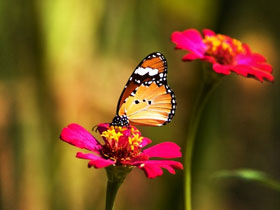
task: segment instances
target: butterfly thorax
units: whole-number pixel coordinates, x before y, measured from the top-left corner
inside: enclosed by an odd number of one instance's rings
[[[129,121],[126,115],[121,115],[123,116],[116,115],[113,119],[111,123],[110,124],[110,125],[115,126],[125,126],[129,125]]]

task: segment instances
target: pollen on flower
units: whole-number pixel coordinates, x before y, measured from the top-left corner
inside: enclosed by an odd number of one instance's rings
[[[241,42],[235,39],[233,39],[227,36],[219,34],[218,34],[214,36],[205,36],[204,40],[202,41],[206,44],[207,48],[206,54],[215,58],[218,63],[223,64],[231,64],[235,60],[232,58],[238,54],[245,52],[244,48]]]
[[[134,150],[135,147],[142,147],[140,146],[142,141],[143,141],[143,137],[138,134],[140,133],[134,133],[135,131],[135,129],[130,130],[132,131],[131,134],[132,132],[132,137],[129,137],[128,140],[132,151],[133,150]]]
[[[232,39],[233,45],[235,46],[238,53],[244,53],[245,51],[244,47],[242,46],[242,42],[239,41],[235,39]]]
[[[102,132],[101,136],[105,137],[106,139],[110,141],[113,140],[118,141],[120,136],[124,136],[123,135],[120,131],[122,131],[121,128],[117,127],[115,128],[114,126],[110,126],[108,130]]]
[[[133,134],[133,137],[131,139],[132,143],[135,144],[139,145],[143,140],[143,137],[138,134],[140,133]]]
[[[224,42],[223,41],[222,46],[223,50],[228,50],[231,55],[232,53],[232,49],[228,43]]]
[[[141,153],[141,144],[144,138],[143,136],[142,138],[140,131],[136,128],[132,126],[123,126],[125,127],[117,126],[111,126],[106,129],[108,130],[103,131],[101,135],[105,138],[105,143],[102,148],[101,154],[102,154],[104,158],[109,159],[116,161],[117,164],[122,164],[122,163],[130,160],[135,157]]]

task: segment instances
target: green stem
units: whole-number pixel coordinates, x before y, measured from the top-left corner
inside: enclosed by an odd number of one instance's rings
[[[110,166],[106,168],[106,169],[108,180],[107,184],[106,197],[106,203],[105,210],[113,210],[114,208],[114,202],[119,188],[125,179],[127,175],[132,169],[132,167],[120,166]]]
[[[114,205],[115,198],[118,190],[122,183],[118,182],[114,182],[108,181],[107,183],[106,200],[106,205],[105,210],[112,210]]]
[[[187,210],[191,210],[192,208],[192,189],[191,185],[192,169],[192,162],[193,152],[197,131],[201,116],[202,113],[206,103],[214,88],[218,83],[218,81],[219,77],[208,74],[209,75],[206,74],[202,86],[193,111],[191,115],[190,120],[189,128],[186,140],[185,157],[185,162],[184,162],[186,167],[185,176],[185,209]],[[209,70],[212,71],[214,70]]]

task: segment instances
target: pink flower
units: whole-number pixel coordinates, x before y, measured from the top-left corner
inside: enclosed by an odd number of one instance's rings
[[[249,46],[237,40],[225,35],[220,34],[216,34],[212,31],[208,29],[203,30],[203,38],[197,30],[193,29],[189,29],[182,32],[177,31],[172,33],[171,38],[172,42],[176,43],[176,48],[185,50],[190,51],[183,58],[184,61],[189,61],[193,60],[198,59],[209,62],[213,64],[213,70],[217,73],[229,75],[232,71],[240,75],[247,77],[253,77],[258,80],[262,82],[265,80],[270,81],[275,80],[272,74],[272,66],[266,62],[266,59],[262,55],[255,53],[251,52]]]
[[[91,151],[94,153],[86,153],[78,152],[76,157],[89,160],[88,166],[90,167],[101,168],[113,165],[120,166],[137,167],[144,170],[148,178],[154,178],[163,174],[162,168],[167,169],[171,174],[175,174],[175,169],[183,169],[183,165],[179,162],[171,160],[151,160],[150,158],[158,157],[161,158],[177,158],[182,156],[180,148],[177,144],[170,142],[161,143],[144,150],[141,149],[152,142],[147,137],[142,137],[140,131],[135,127],[130,125],[125,127],[115,126],[111,126],[108,124],[100,124],[96,127],[105,142],[102,144],[84,128],[77,124],[71,124],[62,130],[60,139],[66,142],[82,149],[86,149]]]

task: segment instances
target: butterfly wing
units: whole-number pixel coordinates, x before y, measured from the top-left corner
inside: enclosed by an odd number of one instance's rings
[[[161,126],[171,121],[175,113],[176,105],[175,95],[167,83],[167,63],[165,57],[160,53],[152,53],[142,60],[136,68],[129,79],[120,97],[117,109],[117,116],[129,121],[130,124],[138,125]]]
[[[135,89],[136,90],[134,95],[130,95],[125,101],[121,107],[119,111],[119,116],[126,115],[130,123],[134,125],[140,125],[159,126],[163,125],[171,121],[175,113],[176,103],[174,94],[171,89],[167,86],[161,85],[163,86],[159,86],[153,81],[149,86],[143,84]]]

